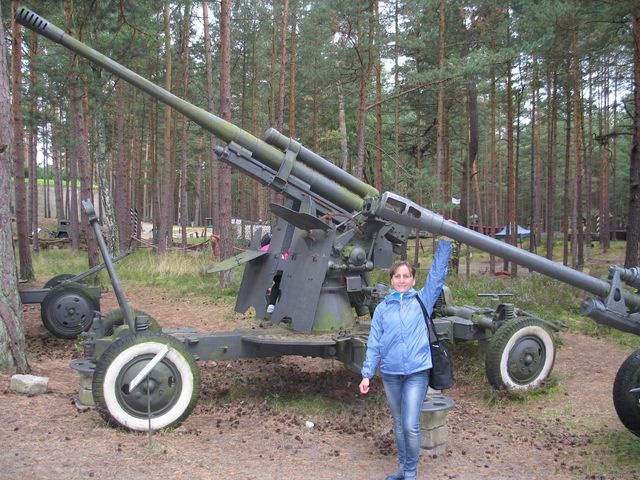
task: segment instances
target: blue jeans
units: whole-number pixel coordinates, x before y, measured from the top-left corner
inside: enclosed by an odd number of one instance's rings
[[[420,450],[420,410],[425,398],[429,381],[429,369],[407,375],[395,375],[381,374],[389,407],[391,411],[396,439],[400,469],[403,470],[407,479],[415,479]]]

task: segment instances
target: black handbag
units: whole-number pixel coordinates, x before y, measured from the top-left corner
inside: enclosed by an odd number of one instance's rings
[[[439,390],[444,390],[452,387],[454,383],[453,368],[449,352],[444,343],[440,342],[435,331],[435,326],[424,305],[417,295],[417,299],[422,309],[424,315],[425,321],[428,325],[428,331],[435,337],[435,341],[430,341],[432,365],[429,378],[429,385],[432,389]]]

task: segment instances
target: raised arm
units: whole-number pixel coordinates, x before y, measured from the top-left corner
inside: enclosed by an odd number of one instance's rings
[[[439,242],[427,277],[424,286],[418,293],[426,308],[429,315],[431,315],[434,305],[443,287],[448,271],[448,266],[452,250],[452,241],[448,239],[442,239]]]

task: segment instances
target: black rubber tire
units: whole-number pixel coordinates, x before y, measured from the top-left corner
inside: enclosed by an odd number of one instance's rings
[[[109,311],[104,317],[103,324],[104,336],[108,336],[112,335],[116,327],[124,324],[124,315],[121,308]],[[150,315],[138,309],[133,309],[133,314],[134,318],[139,315],[144,315],[149,317],[149,331],[161,331],[161,328],[156,320]]]
[[[55,276],[50,279],[44,284],[43,288],[53,288],[65,281],[76,276],[75,274],[64,273]],[[84,282],[80,281],[81,282],[76,282],[79,283],[84,284]]]
[[[112,425],[135,431],[146,431],[149,427],[147,402],[150,401],[151,426],[153,430],[177,426],[189,416],[197,402],[200,390],[200,371],[195,359],[183,343],[170,336],[157,332],[139,332],[120,338],[111,345],[98,360],[93,376],[92,391],[98,409],[105,420]],[[143,380],[133,392],[128,392],[128,385],[139,372],[166,346],[169,346],[169,353],[149,372],[149,380]]]
[[[629,390],[640,387],[640,350],[635,350],[624,362],[619,369],[616,375],[613,387],[613,402],[619,418],[626,428],[640,438],[640,394],[636,393],[630,393]]]
[[[59,338],[74,339],[82,332],[88,330],[92,323],[95,311],[100,309],[99,299],[95,297],[91,290],[79,283],[71,282],[53,288],[45,297],[41,305],[41,318],[44,325],[53,335]]]
[[[497,389],[517,391],[536,388],[549,376],[553,368],[556,352],[552,334],[544,323],[530,317],[517,317],[504,323],[489,340],[485,358],[486,375],[490,384]]]

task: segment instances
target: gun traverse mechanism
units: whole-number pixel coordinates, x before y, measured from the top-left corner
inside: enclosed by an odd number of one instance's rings
[[[206,334],[186,328],[158,331],[147,315],[136,314],[126,302],[103,241],[99,245],[120,305],[119,314],[103,316],[97,313],[85,342],[85,356],[71,365],[80,372],[83,389],[80,396],[87,405],[95,402],[108,421],[135,430],[147,430],[149,413],[151,429],[177,425],[191,413],[199,392],[199,372],[196,360],[299,355],[336,359],[358,372],[364,358],[368,326],[356,318],[371,313],[387,291],[385,285],[370,283],[369,272],[390,266],[406,244],[411,229],[447,236],[589,292],[596,297],[582,303],[580,313],[615,328],[640,335],[640,297],[620,287],[623,280],[638,288],[638,270],[612,269],[609,281],[597,279],[453,223],[397,194],[376,190],[295,141],[270,128],[263,140],[168,92],[70,36],[30,10],[19,7],[15,16],[19,23],[82,56],[187,116],[227,144],[215,150],[219,158],[284,196],[285,205],[272,205],[272,212],[278,217],[267,252],[259,252],[261,230],[251,240],[252,253],[223,262],[218,268],[246,265],[234,310],[242,313],[253,307],[259,320],[265,318],[267,304],[265,293],[277,275],[281,278],[279,299],[271,315],[269,329]],[[470,306],[453,306],[447,287],[435,308],[436,334],[451,341],[476,340],[487,343],[485,365],[488,380],[495,388],[524,389],[539,386],[550,374],[555,358],[553,335],[556,325],[504,302],[494,309]],[[614,384],[614,402],[621,421],[635,434],[640,436],[640,350],[628,358],[619,371]],[[91,204],[83,203],[98,238],[101,234]]]

